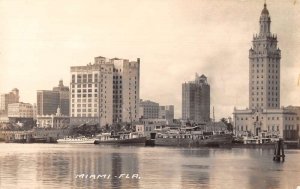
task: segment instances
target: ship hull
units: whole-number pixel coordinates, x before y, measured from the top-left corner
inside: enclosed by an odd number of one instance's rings
[[[184,138],[156,138],[155,141],[155,146],[171,146],[190,147],[200,147],[205,146],[210,147],[220,147],[221,145],[228,144],[232,143],[232,136],[230,135],[225,134],[223,135],[215,135],[211,136],[208,138],[204,139]]]
[[[107,140],[99,140],[95,141],[95,144],[137,144],[141,143],[145,144],[146,138],[147,137],[140,137],[138,138],[123,139]]]

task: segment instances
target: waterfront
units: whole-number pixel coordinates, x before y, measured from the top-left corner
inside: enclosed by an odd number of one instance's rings
[[[272,161],[272,156],[273,150],[251,149],[194,148],[172,148],[160,147],[124,146],[84,145],[56,144],[11,144],[1,143],[0,162],[0,188],[241,188],[296,188],[300,183],[300,166],[299,162],[300,154],[300,150],[286,150],[286,161],[283,163],[277,163]],[[75,177],[79,174],[92,175],[110,175],[110,178],[98,177],[98,179]],[[132,178],[133,174],[138,174],[140,178]],[[117,178],[122,174],[129,174],[121,176],[123,178]]]

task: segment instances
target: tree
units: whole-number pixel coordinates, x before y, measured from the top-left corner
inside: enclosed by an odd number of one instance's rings
[[[233,125],[229,122],[228,121],[226,118],[221,118],[221,120],[220,121],[224,123],[227,127],[228,132],[229,131],[233,131]]]

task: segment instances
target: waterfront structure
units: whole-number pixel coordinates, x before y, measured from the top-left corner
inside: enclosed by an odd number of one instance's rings
[[[60,79],[58,87],[53,87],[53,90],[38,90],[37,93],[37,115],[48,115],[55,114],[58,106],[60,107],[62,114],[67,115],[69,115],[69,87],[63,85],[63,81],[61,80]]]
[[[8,117],[11,118],[15,117],[16,118],[33,118],[33,107],[30,103],[26,103],[20,102],[18,103],[16,103],[8,104]]]
[[[43,90],[38,90],[37,93],[37,115],[50,115],[55,113],[57,109],[57,108],[60,104],[60,96],[59,91]]]
[[[58,91],[59,93],[59,104],[61,111],[63,115],[69,115],[69,105],[70,107],[69,102],[70,102],[69,95],[70,97],[69,91],[69,87],[65,86],[64,87],[63,80],[60,80],[58,86],[53,88],[53,91]]]
[[[60,108],[58,106],[56,113],[57,114],[47,115],[38,115],[37,118],[37,127],[40,128],[44,128],[59,129],[63,129],[68,127],[70,123],[70,117],[67,115],[63,115]]]
[[[200,76],[196,73],[195,81],[192,81],[185,83],[182,84],[182,119],[185,120],[192,121],[197,123],[206,122],[210,121],[210,86],[208,83],[207,78],[204,74]]]
[[[285,108],[280,106],[280,63],[281,55],[280,50],[277,46],[277,36],[271,33],[270,26],[271,28],[271,18],[266,4],[265,3],[261,14],[259,22],[260,29],[258,34],[253,37],[252,46],[249,51],[249,108],[243,109],[234,108],[234,121],[235,133],[240,136],[244,135],[257,136],[277,136],[282,137],[288,140],[297,140],[299,136],[299,127],[300,123],[299,119],[300,115],[300,107],[296,107],[290,106]]]
[[[140,118],[145,119],[155,119],[159,118],[159,103],[158,103],[148,100],[142,101],[144,100],[140,100],[140,109],[139,107],[140,114]]]
[[[17,88],[13,88],[15,89],[12,89],[12,91],[6,94],[1,94],[0,101],[0,110],[3,114],[7,114],[8,112],[8,104],[14,103],[18,103],[19,101],[19,90]]]
[[[140,60],[138,57],[137,61],[130,61],[126,59],[121,59],[117,58],[109,59],[100,56],[95,58],[94,63],[83,66],[75,66],[71,67],[71,101],[70,105],[71,113],[71,124],[75,125],[88,123],[93,124],[100,124],[100,126],[111,125],[109,124],[120,122],[129,122],[138,121],[139,99],[140,67]]]

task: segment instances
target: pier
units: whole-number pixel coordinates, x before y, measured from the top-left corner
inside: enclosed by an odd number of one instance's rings
[[[284,163],[285,159],[284,148],[284,144],[283,139],[279,139],[279,141],[275,143],[274,152],[273,161],[277,161],[278,162],[282,160]]]

